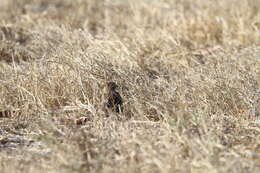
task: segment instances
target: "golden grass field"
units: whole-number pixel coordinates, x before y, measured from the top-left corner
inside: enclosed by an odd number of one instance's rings
[[[69,173],[74,172],[171,173],[260,173],[260,167],[260,4],[260,0],[99,0],[1,0],[0,5],[0,173]],[[118,91],[124,100],[123,113],[117,113],[103,106],[107,98],[106,84],[111,81],[115,82],[119,87]]]

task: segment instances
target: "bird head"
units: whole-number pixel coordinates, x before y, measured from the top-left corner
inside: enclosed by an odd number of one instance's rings
[[[118,87],[118,85],[114,82],[108,82],[107,85],[108,89],[112,91],[117,89]]]

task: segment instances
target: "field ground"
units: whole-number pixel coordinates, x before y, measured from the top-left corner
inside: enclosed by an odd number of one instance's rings
[[[142,0],[18,0],[1,0],[0,7],[0,173],[87,172],[140,172],[155,173],[159,172],[198,173],[260,173],[260,14],[259,0]],[[116,113],[104,107],[107,97],[106,83],[113,81],[119,85],[119,90],[124,102],[122,113]]]

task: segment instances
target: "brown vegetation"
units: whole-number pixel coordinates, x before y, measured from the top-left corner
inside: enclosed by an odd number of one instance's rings
[[[74,0],[1,0],[0,7],[0,143],[0,172],[134,172],[229,172],[239,173],[246,172],[255,173],[260,172],[260,65],[260,40],[259,27],[260,11],[259,0],[195,0]],[[107,100],[106,84],[111,80],[121,86],[116,92],[123,98],[124,111],[119,114],[113,111],[108,111],[104,105]]]

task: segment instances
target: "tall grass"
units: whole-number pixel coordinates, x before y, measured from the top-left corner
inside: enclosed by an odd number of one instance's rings
[[[0,172],[154,172],[260,172],[260,119],[259,89],[260,23],[259,0],[218,0],[160,0],[156,1],[140,0],[52,0],[3,0],[0,4],[0,140]],[[124,101],[124,113],[118,114],[104,107],[107,97],[106,83],[112,81],[119,85],[119,91]]]

